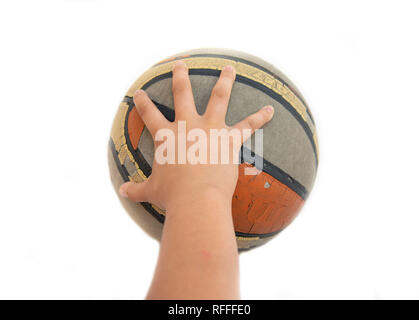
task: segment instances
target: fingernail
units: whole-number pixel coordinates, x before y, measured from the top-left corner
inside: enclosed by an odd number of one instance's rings
[[[224,66],[224,70],[230,72],[232,72],[235,77],[235,68],[233,66],[229,65],[228,64],[225,68]]]
[[[270,106],[266,106],[264,107],[267,112],[273,114],[274,112],[274,108],[273,107],[269,105]]]
[[[128,195],[125,189],[124,188],[120,188],[119,191],[120,196],[124,198],[128,198]]]
[[[181,60],[180,60],[175,63],[173,68],[178,67],[187,68],[187,66],[185,62]]]
[[[137,95],[144,91],[145,90],[139,89],[135,91],[134,94],[135,95]]]

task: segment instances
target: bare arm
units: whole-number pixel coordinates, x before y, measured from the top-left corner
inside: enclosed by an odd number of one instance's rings
[[[198,196],[189,196],[181,197],[169,205],[162,238],[159,258],[153,282],[147,297],[151,299],[155,298],[182,299],[239,299],[238,264],[238,255],[231,214],[231,200],[222,195],[216,190],[206,189]]]

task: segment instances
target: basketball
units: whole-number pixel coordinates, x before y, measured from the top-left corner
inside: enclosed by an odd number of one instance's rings
[[[271,105],[276,110],[273,119],[263,127],[263,154],[258,154],[254,147],[250,146],[251,155],[262,158],[263,167],[254,175],[243,174],[246,168],[252,169],[254,165],[243,158],[239,167],[239,177],[232,201],[232,213],[236,237],[239,249],[246,249],[266,243],[290,224],[300,211],[312,190],[318,164],[318,145],[315,124],[311,113],[302,95],[291,81],[275,67],[259,58],[241,52],[218,49],[199,49],[178,54],[157,63],[140,76],[126,93],[117,110],[112,127],[108,150],[108,159],[112,183],[117,191],[122,183],[129,181],[142,182],[151,174],[154,155],[153,139],[136,110],[133,101],[133,94],[138,89],[143,89],[167,119],[174,120],[174,108],[172,92],[172,67],[176,60],[182,60],[187,64],[197,111],[203,115],[212,90],[222,69],[229,64],[236,69],[236,78],[232,91],[226,118],[226,125],[233,125],[266,105]],[[134,203],[119,196],[121,202],[132,218],[150,235],[159,239],[165,217],[165,211],[151,203]]]

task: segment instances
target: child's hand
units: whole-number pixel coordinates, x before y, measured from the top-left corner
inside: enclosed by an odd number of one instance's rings
[[[210,191],[216,193],[230,201],[234,192],[238,176],[238,165],[233,163],[233,159],[237,159],[241,144],[257,129],[261,127],[273,117],[273,108],[269,105],[238,123],[233,127],[228,127],[225,123],[225,117],[233,84],[235,80],[235,69],[230,66],[225,67],[213,89],[205,114],[201,116],[197,113],[193,97],[191,85],[188,74],[188,68],[184,62],[179,61],[175,65],[173,71],[173,90],[175,113],[175,122],[170,122],[163,116],[144,91],[140,90],[135,92],[134,99],[137,110],[153,137],[155,149],[164,141],[156,141],[159,136],[159,129],[170,129],[174,133],[176,144],[176,151],[175,164],[161,164],[154,159],[152,173],[146,182],[140,183],[127,182],[121,186],[120,191],[121,195],[137,202],[150,202],[164,209],[166,208],[181,195],[188,195],[192,197]],[[204,158],[204,163],[193,164],[189,163],[187,154],[183,156],[186,160],[185,164],[180,164],[180,155],[178,151],[178,142],[179,130],[179,121],[185,121],[186,127],[186,135],[181,138],[184,142],[189,131],[195,128],[202,129],[206,136],[207,146],[207,154]],[[229,140],[229,150],[221,150],[222,139],[219,139],[218,158],[217,164],[210,164],[210,129],[226,129],[221,134]],[[239,143],[234,145],[233,140],[227,133],[234,128],[239,129],[242,134]],[[221,153],[229,152],[228,164],[221,164]],[[186,150],[197,141],[186,141]]]

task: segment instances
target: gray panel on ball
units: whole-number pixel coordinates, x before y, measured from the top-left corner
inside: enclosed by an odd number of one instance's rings
[[[287,83],[288,87],[290,87],[301,99],[305,103],[306,103],[301,93],[292,81],[281,71],[273,65],[262,59],[256,56],[243,52],[235,50],[230,49],[216,48],[203,48],[199,49],[195,49],[179,53],[170,57],[180,57],[189,55],[202,54],[210,54],[232,56],[233,58],[235,57],[249,61],[254,63],[270,71]]]

